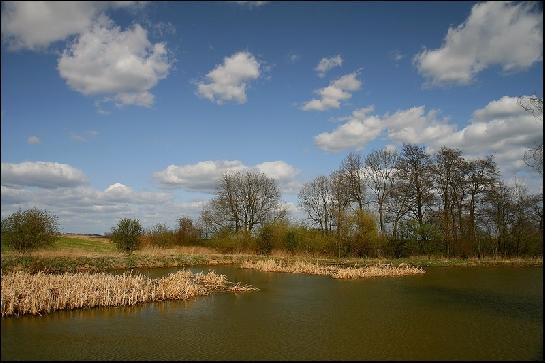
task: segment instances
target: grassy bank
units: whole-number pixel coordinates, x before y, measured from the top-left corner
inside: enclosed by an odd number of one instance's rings
[[[170,300],[184,300],[197,296],[207,295],[214,292],[224,291],[233,292],[256,290],[255,288],[229,282],[224,275],[219,275],[213,272],[195,274],[186,270],[182,270],[158,279],[151,279],[142,275],[123,274],[117,275],[102,273],[95,274],[85,273],[46,274],[42,273],[32,274],[22,271],[3,274],[1,281],[1,313],[2,317],[6,316],[31,314],[38,315],[58,310],[89,308],[103,306],[128,306],[148,302]]]
[[[322,265],[330,265],[354,268],[377,265],[389,265],[393,266],[406,265],[422,267],[443,266],[479,266],[502,265],[525,266],[543,266],[543,257],[509,257],[459,258],[436,256],[414,256],[402,258],[331,258],[320,256],[299,254],[295,255],[287,254],[282,251],[273,251],[269,257],[252,253],[222,254],[211,248],[199,246],[191,246],[167,248],[143,248],[130,255],[118,252],[112,242],[105,238],[82,236],[64,236],[49,247],[24,254],[2,247],[1,264],[2,272],[18,271],[59,273],[70,272],[102,272],[111,270],[141,268],[182,267],[197,265],[240,264],[246,261],[263,261],[273,257],[278,260],[288,263],[299,261]]]

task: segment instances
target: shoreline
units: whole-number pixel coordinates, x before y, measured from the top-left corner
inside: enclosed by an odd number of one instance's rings
[[[101,254],[81,253],[46,253],[39,251],[23,254],[12,252],[3,252],[1,258],[1,267],[2,273],[15,271],[56,273],[75,272],[104,272],[123,269],[182,267],[201,265],[241,264],[247,261],[257,262],[272,259],[289,262],[300,261],[322,265],[331,265],[343,267],[362,267],[374,265],[391,265],[395,267],[402,265],[409,265],[417,267],[492,266],[543,266],[543,257],[521,257],[503,258],[485,257],[480,259],[476,258],[450,258],[439,256],[416,256],[400,258],[333,258],[298,255],[291,256],[281,255],[229,254],[207,253],[186,253],[182,250],[172,249],[165,250],[145,250],[129,255],[118,253]]]

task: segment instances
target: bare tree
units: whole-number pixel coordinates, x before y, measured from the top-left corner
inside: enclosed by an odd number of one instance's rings
[[[215,198],[211,200],[201,215],[201,219],[212,229],[228,228],[237,232],[241,230],[251,232],[255,226],[260,225],[273,220],[284,214],[280,204],[280,193],[275,180],[258,171],[250,170],[225,174],[218,185]]]
[[[468,164],[467,185],[469,197],[468,205],[469,213],[469,237],[472,242],[477,244],[477,254],[479,258],[482,254],[481,247],[481,240],[477,239],[476,230],[476,213],[477,205],[481,204],[483,196],[490,191],[499,178],[499,172],[497,169],[496,164],[492,156],[489,156],[485,159],[481,159],[470,161]]]
[[[390,151],[386,149],[381,149],[370,153],[365,160],[366,181],[368,186],[374,193],[374,200],[378,208],[380,232],[385,233],[385,223],[384,218],[386,201],[390,194],[394,181],[394,176],[397,172],[396,167],[397,166],[399,157],[396,151]]]
[[[348,233],[348,212],[347,210],[351,202],[349,185],[341,170],[338,170],[331,173],[329,178],[331,191],[331,207],[334,224],[336,228],[338,257],[340,257],[342,244]]]
[[[386,212],[385,221],[392,224],[392,231],[391,233],[394,240],[398,238],[398,228],[401,220],[410,212],[411,194],[408,183],[399,178],[399,173],[395,173],[391,189],[390,189],[388,198],[386,200]]]
[[[435,182],[442,203],[442,208],[441,212],[442,218],[441,222],[444,236],[445,248],[446,255],[450,255],[452,243],[458,241],[459,232],[461,223],[462,207],[462,203],[465,196],[465,174],[467,170],[467,164],[463,158],[461,150],[442,147],[435,155],[434,174]]]
[[[306,212],[308,219],[320,227],[321,230],[325,232],[331,230],[332,224],[333,198],[331,192],[331,184],[329,179],[325,176],[319,176],[312,181],[303,185],[298,195],[300,207]]]
[[[409,204],[409,210],[415,217],[420,227],[424,225],[424,214],[426,210],[430,208],[434,197],[432,191],[433,182],[432,179],[432,165],[430,157],[425,151],[424,147],[410,144],[404,144],[397,168],[399,172],[399,177],[404,183],[402,189],[408,194]]]
[[[365,202],[365,186],[363,168],[364,170],[364,161],[359,154],[351,152],[347,156],[341,163],[340,171],[344,179],[345,179],[351,201],[355,202],[359,210],[363,210]]]

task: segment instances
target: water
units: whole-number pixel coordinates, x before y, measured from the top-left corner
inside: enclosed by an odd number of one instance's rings
[[[241,281],[259,287],[262,291],[237,294],[226,293],[196,298],[190,301],[153,303],[132,307],[102,308],[54,313],[38,317],[4,318],[1,323],[1,359],[32,360],[260,360],[266,359],[315,360],[427,360],[431,359],[522,360],[543,360],[543,268],[475,267],[428,268],[425,275],[364,280],[335,280],[328,277],[280,273],[268,273],[223,266],[213,266],[214,271],[226,274],[231,281]],[[155,278],[176,269],[156,269],[141,271]],[[208,270],[209,266],[193,270]]]

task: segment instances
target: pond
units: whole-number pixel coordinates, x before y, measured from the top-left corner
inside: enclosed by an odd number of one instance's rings
[[[1,360],[263,360],[268,359],[291,360],[415,360],[444,359],[499,360],[543,360],[543,267],[471,267],[427,268],[424,275],[360,280],[336,280],[329,277],[245,270],[230,266],[205,266],[191,269],[197,271],[212,269],[227,275],[230,280],[248,283],[260,288],[258,292],[216,294],[183,302],[177,301],[145,304],[131,307],[107,308],[59,312],[37,317],[3,318],[1,324]],[[140,270],[149,276],[158,277],[176,269]]]

